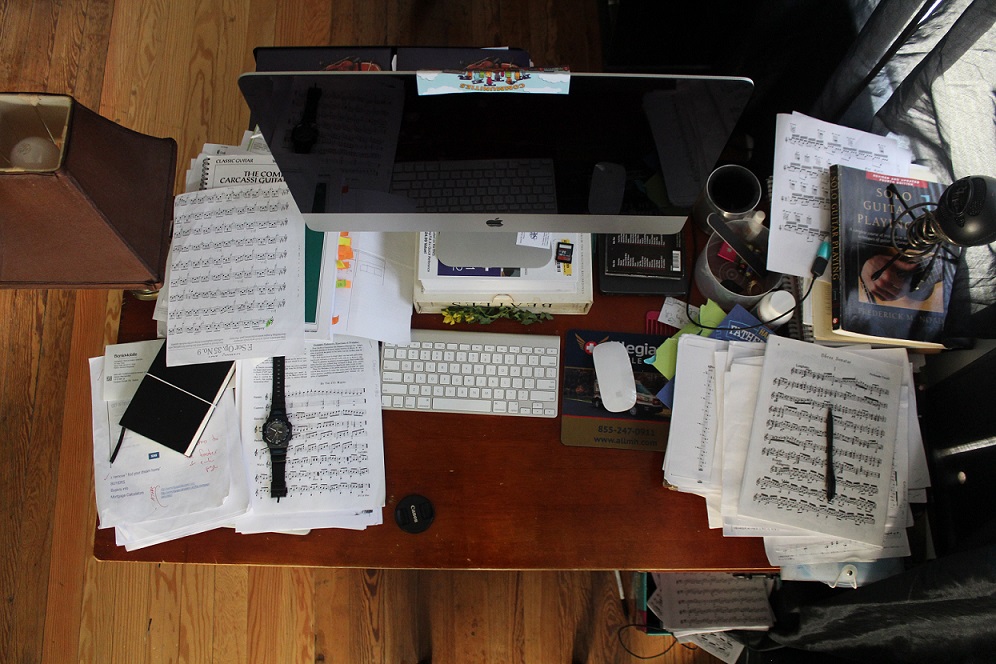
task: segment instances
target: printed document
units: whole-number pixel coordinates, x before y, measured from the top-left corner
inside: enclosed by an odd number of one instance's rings
[[[286,358],[285,398],[287,414],[292,426],[292,437],[287,454],[285,477],[288,495],[278,501],[270,496],[271,469],[269,451],[261,437],[261,429],[269,411],[272,382],[272,361],[240,362],[237,369],[244,457],[251,498],[251,511],[235,524],[238,532],[335,527],[361,528],[381,522],[386,495],[381,414],[379,356],[377,341],[339,336],[335,342],[307,342],[305,354]]]
[[[773,336],[768,341],[739,502],[739,514],[879,546],[885,534],[904,367],[846,351]],[[831,499],[827,491],[828,442],[827,409],[832,410],[833,424],[831,465],[836,479],[836,496]]]
[[[183,194],[176,197],[168,299],[167,365],[174,366],[204,362],[301,354],[304,347],[304,222],[285,184],[281,183],[222,188]]]
[[[132,432],[126,432],[114,463],[110,463],[111,453],[119,438],[120,428],[117,423],[128,404],[128,399],[103,400],[100,388],[104,382],[104,357],[90,359],[95,490],[100,528],[115,527],[118,543],[132,549],[219,527],[246,511],[248,503],[241,458],[234,399],[230,390],[223,396],[200,441],[193,457],[186,457]]]
[[[809,278],[813,260],[821,243],[829,234],[829,167],[836,163],[890,175],[907,176],[912,155],[900,147],[894,139],[828,123],[798,113],[777,115],[768,255],[768,270]],[[829,269],[824,278],[829,279]]]

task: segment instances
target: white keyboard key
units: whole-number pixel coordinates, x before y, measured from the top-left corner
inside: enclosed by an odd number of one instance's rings
[[[490,400],[472,399],[452,399],[443,397],[434,399],[433,406],[436,410],[453,411],[459,411],[473,413],[488,413],[492,412],[492,403]]]

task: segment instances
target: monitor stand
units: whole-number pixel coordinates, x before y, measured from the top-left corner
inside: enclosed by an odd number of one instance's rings
[[[549,263],[553,256],[553,248],[536,247],[517,244],[517,234],[513,232],[461,232],[443,231],[436,234],[435,251],[436,257],[440,262],[450,267],[540,268]]]

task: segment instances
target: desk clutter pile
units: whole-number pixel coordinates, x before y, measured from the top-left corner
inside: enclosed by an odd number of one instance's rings
[[[772,335],[765,344],[724,341],[686,334],[679,341],[674,408],[664,467],[665,483],[675,489],[704,496],[710,525],[730,537],[763,537],[770,564],[782,567],[782,579],[806,579],[865,583],[875,571],[867,563],[910,555],[905,527],[912,525],[911,502],[925,502],[929,476],[916,416],[911,365],[905,349],[829,348]]]
[[[187,193],[177,196],[169,271],[154,313],[162,339],[108,346],[105,356],[91,359],[95,486],[100,528],[115,527],[116,542],[130,550],[220,527],[231,527],[241,533],[273,532],[305,533],[314,528],[360,529],[381,523],[386,494],[380,399],[379,340],[406,340],[410,326],[411,298],[396,308],[405,314],[392,316],[390,295],[381,296],[376,314],[351,303],[349,290],[371,286],[344,276],[358,262],[374,262],[379,269],[376,289],[398,292],[389,276],[403,273],[375,241],[357,247],[333,234],[318,238],[317,283],[305,287],[306,228],[278,171],[254,135],[247,134],[241,146],[206,145],[187,173]],[[158,355],[163,366],[202,373],[208,366],[228,365],[209,395],[201,395],[200,412],[189,433],[175,445],[141,435],[135,430],[178,432],[184,410],[173,408],[173,399],[135,397],[150,385],[160,395],[165,385],[149,371]],[[270,411],[274,357],[286,357],[285,409],[293,423],[292,444],[287,449],[285,465],[287,495],[279,500],[271,497],[272,462],[260,433]],[[222,154],[255,180],[228,186],[220,170],[205,166]],[[324,289],[322,298],[315,295],[306,324],[306,289]],[[144,405],[141,419],[122,417]],[[179,398],[198,399],[181,389]]]

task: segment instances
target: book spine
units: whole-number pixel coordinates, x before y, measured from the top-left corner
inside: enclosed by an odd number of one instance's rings
[[[831,325],[834,330],[840,330],[842,298],[842,267],[840,235],[841,231],[840,208],[840,174],[838,166],[832,165],[829,170],[830,239],[831,251],[830,277],[831,281]]]

